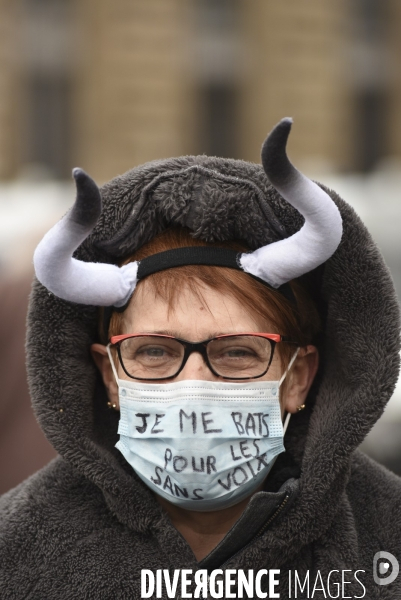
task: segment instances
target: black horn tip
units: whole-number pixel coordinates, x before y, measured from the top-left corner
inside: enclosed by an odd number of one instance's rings
[[[76,201],[71,212],[71,218],[80,225],[92,227],[94,226],[101,212],[102,206],[100,193],[97,185],[93,179],[81,168],[74,168],[72,173],[76,183],[77,192]]]
[[[97,186],[93,179],[81,168],[77,167],[72,170],[72,174],[75,181],[78,189],[91,188],[97,188]]]
[[[85,175],[85,171],[82,169],[78,167],[72,169],[72,174],[74,178],[74,179],[78,179],[80,176],[81,175]]]
[[[286,154],[286,146],[293,121],[291,117],[285,117],[271,130],[263,144],[261,153],[262,163],[265,171],[270,180],[273,185],[283,183],[287,180],[292,170],[292,166]]]

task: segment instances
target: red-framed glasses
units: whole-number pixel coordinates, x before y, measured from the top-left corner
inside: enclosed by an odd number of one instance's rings
[[[160,334],[144,334],[140,333],[111,336],[110,345],[116,348],[120,363],[126,375],[133,379],[153,381],[171,379],[177,376],[183,369],[190,355],[194,352],[199,352],[213,374],[224,379],[237,380],[243,380],[259,378],[266,374],[272,362],[276,344],[282,342],[296,343],[286,337],[278,334],[268,333],[255,333],[224,334],[195,343],[168,335]]]

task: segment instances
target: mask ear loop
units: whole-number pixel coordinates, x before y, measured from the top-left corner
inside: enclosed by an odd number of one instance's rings
[[[293,364],[299,352],[300,348],[298,347],[295,352],[290,361],[286,370],[282,376],[279,381],[279,388],[287,375]],[[283,437],[286,432],[291,415],[292,414],[288,412],[285,419],[283,426]],[[272,460],[267,468],[266,479],[269,474],[275,462],[279,455],[276,455]]]
[[[290,361],[286,370],[282,376],[279,381],[279,388],[287,375],[299,353],[300,347],[298,347],[295,352]],[[288,426],[291,415],[288,411],[283,425],[283,431],[285,435]]]
[[[120,387],[119,383],[119,379],[118,375],[114,362],[111,352],[110,348],[111,344],[107,344],[106,348],[111,365],[114,376],[118,387]]]

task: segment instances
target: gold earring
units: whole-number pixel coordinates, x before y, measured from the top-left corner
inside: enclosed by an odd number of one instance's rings
[[[297,411],[301,411],[301,410],[305,409],[305,404],[301,404],[303,405],[300,405],[297,407]]]
[[[107,403],[107,406],[110,410],[112,408],[112,404],[109,400]]]

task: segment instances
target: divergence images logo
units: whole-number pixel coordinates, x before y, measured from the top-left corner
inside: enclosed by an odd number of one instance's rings
[[[374,555],[373,564],[373,577],[376,584],[381,585],[387,585],[393,582],[397,577],[399,573],[399,562],[393,554],[385,551],[379,551]]]

